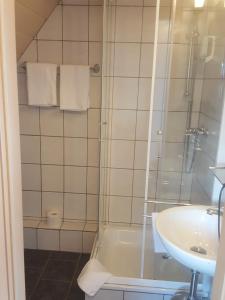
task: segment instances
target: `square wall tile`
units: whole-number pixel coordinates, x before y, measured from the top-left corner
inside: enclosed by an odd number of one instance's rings
[[[62,6],[60,5],[58,5],[51,14],[40,30],[37,36],[38,39],[53,40],[62,40]]]
[[[149,122],[149,112],[147,111],[138,111],[137,114],[137,118],[136,135],[136,139],[139,140],[148,140],[148,136]],[[155,116],[155,111],[154,114]]]
[[[67,137],[87,137],[87,112],[64,112],[64,135]]]
[[[28,164],[22,164],[22,186],[23,190],[30,190],[39,191],[41,188],[41,174],[40,165]]]
[[[91,195],[87,194],[87,220],[90,221],[97,221],[98,219],[98,208],[99,202],[98,204],[99,198],[99,196],[97,195]]]
[[[87,139],[73,138],[65,138],[64,141],[64,145],[65,155],[64,153],[65,161],[65,165],[66,165],[87,166]]]
[[[130,197],[124,197],[110,196],[110,202],[109,217],[109,221],[113,222],[117,222],[130,223],[131,219],[131,202],[132,202]]]
[[[18,87],[18,96],[19,104],[27,104],[27,96],[28,98],[27,91],[27,80],[26,73],[17,73]]]
[[[182,143],[165,143],[164,146],[164,157],[162,157],[161,162],[161,170],[175,172],[182,172],[183,163],[184,149],[184,144]]]
[[[111,195],[126,196],[132,196],[132,192],[133,176],[133,170],[121,169],[111,169],[110,172],[110,193]]]
[[[20,139],[21,141],[21,159],[22,163],[40,163],[40,138],[39,136],[35,136],[21,135]]]
[[[60,250],[63,251],[68,251],[81,253],[82,251],[82,231],[73,231],[61,230],[60,233]]]
[[[88,138],[99,138],[100,132],[100,110],[98,109],[89,109],[88,112]]]
[[[53,230],[39,229],[37,230],[38,240],[38,249],[47,250],[53,250],[58,251],[59,249],[59,230]]]
[[[87,193],[92,194],[98,194],[99,192],[99,168],[92,167],[88,167],[87,170]]]
[[[144,220],[143,216],[144,212],[144,197],[140,198],[138,198],[134,197],[132,200],[132,221],[130,222],[137,224],[143,224],[143,220]],[[149,204],[148,205],[147,210],[147,214],[150,215],[152,214],[153,209],[153,205]],[[149,200],[151,200],[150,198]],[[149,221],[148,222],[149,224]]]
[[[88,139],[88,166],[97,167],[99,167],[100,153],[100,144],[98,139]]]
[[[63,40],[82,41],[88,41],[88,7],[86,6],[64,6],[63,9]]]
[[[41,158],[42,164],[51,164],[62,165],[63,163],[63,138],[61,137],[48,137],[42,136],[41,139]]]
[[[134,140],[135,138],[136,115],[136,111],[128,110],[113,110],[112,125],[112,138],[115,139],[123,139]]]
[[[146,169],[147,153],[147,141],[136,141],[135,146],[135,157],[134,168],[137,169],[141,169],[145,170]],[[150,170],[157,170],[158,166],[159,155],[160,151],[160,144],[157,142],[153,142],[151,143],[150,154]]]
[[[47,217],[47,215],[48,211],[55,210],[61,213],[62,217],[63,215],[63,193],[49,192],[42,192],[42,217]]]
[[[109,162],[111,168],[124,168],[133,169],[134,161],[134,141],[116,140],[112,140],[111,143],[111,161]]]
[[[141,197],[141,198],[144,197],[145,193],[145,185],[146,171],[144,170],[134,170],[133,190],[133,196],[138,198]],[[155,198],[156,194],[157,175],[157,172],[155,171],[151,171],[150,170],[149,175],[148,195],[151,198]]]
[[[43,191],[62,192],[63,190],[63,166],[49,165],[42,165],[42,189]]]
[[[66,5],[88,5],[88,0],[62,0],[63,4]]]
[[[38,62],[60,64],[62,63],[62,41],[38,41]]]
[[[115,58],[114,75],[116,76],[137,77],[138,77],[139,73],[139,69],[140,51],[140,44],[136,43],[116,43],[115,46]]]
[[[181,175],[181,173],[171,172],[160,172],[158,176],[157,185],[157,198],[166,199],[176,200],[179,199],[180,195]]]
[[[37,230],[32,228],[24,228],[24,248],[27,249],[37,249]]]
[[[83,253],[91,253],[93,246],[96,234],[97,233],[91,232],[83,232]]]
[[[26,106],[24,105],[20,105],[19,109],[20,125],[20,133],[22,134],[39,135],[40,133],[39,113],[39,108],[35,107]]]
[[[37,47],[37,40],[33,40],[24,52],[19,60],[18,64],[20,65],[24,62],[28,62],[26,61],[33,62],[37,62],[37,52],[38,54]]]
[[[167,120],[166,137],[166,141],[169,142],[176,142],[176,143],[180,142],[184,142],[186,126],[187,114],[186,112],[168,112]],[[176,125],[180,124],[179,125],[179,126]]]
[[[86,167],[79,167],[71,166],[73,167],[67,166],[64,167],[65,184],[65,192],[72,193],[86,193],[86,176],[87,172]]]
[[[186,81],[185,79],[171,79],[170,82],[170,90],[168,104],[168,110],[171,111],[187,111],[188,109],[188,100],[185,96],[184,94]]]
[[[41,197],[41,192],[31,191],[23,191],[22,195],[23,197],[23,216],[32,217],[41,217],[41,204],[42,206]]]
[[[88,65],[88,42],[80,42],[64,41],[63,44],[63,63],[65,64],[84,65]]]
[[[143,0],[117,0],[117,5],[132,6],[143,6]]]
[[[41,108],[40,115],[41,129],[41,133],[42,135],[55,136],[63,136],[63,112],[56,108]]]
[[[138,88],[138,79],[136,78],[119,78],[115,77],[114,79],[113,96],[113,108],[116,109],[135,109],[137,108]]]
[[[141,56],[140,69],[140,73],[141,77],[152,77],[152,73],[153,55],[153,44],[142,44],[141,51]]]
[[[102,65],[102,53],[103,49],[102,42],[89,42],[89,64],[90,66],[94,66],[96,64]],[[101,72],[97,73],[97,74],[92,71],[91,70],[91,75],[94,76],[100,76],[101,74]]]
[[[138,109],[143,110],[148,110],[150,109],[151,99],[151,92],[152,82],[150,78],[140,78],[139,81],[139,86],[138,105]],[[163,110],[164,99],[165,95],[165,80],[157,78],[156,79],[155,84],[153,110]]]
[[[116,9],[116,42],[140,42],[141,40],[142,18],[142,8],[140,7],[126,7],[118,6]]]
[[[102,84],[101,77],[95,77],[91,76],[90,81],[90,108],[101,108]]]
[[[173,48],[172,64],[171,71],[171,77],[174,78],[184,78],[186,77],[187,67],[188,46],[183,44],[175,44]]]
[[[143,42],[154,42],[155,19],[156,8],[157,7],[144,7],[143,22],[143,37],[142,35]],[[168,42],[168,38],[170,19],[170,7],[161,7],[160,9],[159,22],[159,28],[158,41],[161,43],[166,43]]]
[[[64,196],[64,218],[67,219],[72,219],[85,220],[86,216],[86,195],[84,194],[73,194],[65,193]]]
[[[103,7],[99,6],[89,6],[89,40],[92,41],[102,41],[103,39]]]

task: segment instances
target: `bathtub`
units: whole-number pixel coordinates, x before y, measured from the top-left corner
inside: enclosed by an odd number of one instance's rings
[[[142,226],[127,226],[107,225],[102,230],[95,242],[91,255],[100,261],[113,276],[105,283],[101,290],[97,293],[95,297],[88,297],[86,294],[86,299],[101,300],[108,299],[112,300],[151,299],[150,294],[153,300],[167,300],[179,290],[188,290],[191,276],[191,272],[173,259],[163,254],[154,253],[151,230],[147,229],[145,256],[145,270],[143,278],[140,278],[141,258]],[[199,284],[199,289],[202,293],[202,284]]]

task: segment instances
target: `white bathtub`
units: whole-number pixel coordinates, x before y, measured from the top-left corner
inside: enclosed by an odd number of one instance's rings
[[[102,292],[106,293],[106,290],[111,291],[119,291],[121,293],[121,299],[133,299],[126,296],[126,294],[136,293],[147,294],[149,300],[149,294],[154,295],[154,299],[170,299],[169,295],[173,295],[179,290],[188,289],[191,275],[190,271],[172,259],[165,259],[162,254],[156,254],[153,249],[151,231],[147,230],[147,236],[145,254],[145,267],[144,278],[140,278],[142,227],[134,226],[127,227],[112,225],[108,225],[103,230],[100,239],[96,240],[91,256],[97,258],[113,276],[108,282],[104,284],[101,291],[93,298],[96,300],[106,299],[106,295],[101,296]],[[116,294],[115,300],[120,300],[119,294]],[[110,295],[110,300],[113,299],[113,295]],[[92,299],[92,297],[86,297],[86,299]],[[201,283],[199,287],[201,291]]]

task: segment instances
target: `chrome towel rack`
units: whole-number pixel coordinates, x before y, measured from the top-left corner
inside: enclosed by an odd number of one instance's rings
[[[95,65],[90,67],[90,71],[96,74],[100,72],[101,68],[99,64],[95,64]],[[25,70],[26,72],[26,62],[22,63],[19,67]],[[58,69],[58,73],[59,75],[59,71]]]

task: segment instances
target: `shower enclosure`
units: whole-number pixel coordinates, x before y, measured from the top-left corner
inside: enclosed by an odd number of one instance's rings
[[[218,183],[208,168],[218,163],[218,153],[220,149],[221,122],[224,117],[225,35],[223,23],[225,16],[224,1],[216,0],[201,1],[167,0],[156,1],[146,0],[104,0],[104,36],[102,82],[101,141],[101,167],[99,213],[99,234],[92,255],[96,256],[115,277],[107,284],[110,288],[116,284],[133,286],[133,291],[161,294],[173,294],[179,289],[187,288],[190,281],[191,272],[170,257],[155,250],[153,244],[152,220],[155,213],[174,206],[198,204],[210,205],[217,200]],[[203,276],[203,284],[199,285],[199,289],[207,294],[206,280]]]

